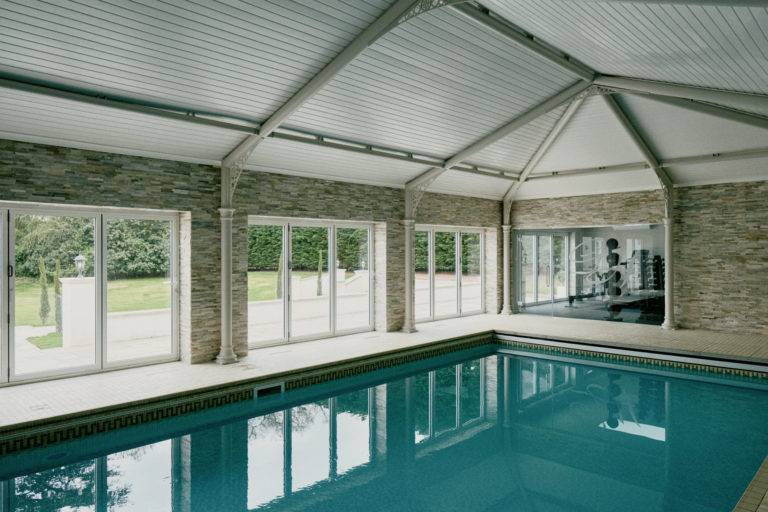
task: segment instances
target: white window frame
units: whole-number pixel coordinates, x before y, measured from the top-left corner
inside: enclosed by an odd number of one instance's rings
[[[0,386],[39,381],[71,376],[84,375],[119,369],[176,361],[180,359],[179,331],[179,213],[174,211],[82,206],[69,206],[34,203],[18,203],[1,201],[0,206],[0,220],[2,224],[0,231],[0,267],[2,271],[2,289],[0,326],[2,357],[0,361]],[[94,218],[94,277],[96,285],[94,339],[95,344],[94,364],[73,367],[57,370],[16,375],[14,347],[15,279],[15,233],[13,227],[13,219],[16,214],[27,215],[44,215]],[[172,293],[172,348],[170,353],[151,357],[140,357],[108,364],[106,360],[106,239],[104,229],[104,218],[109,219],[141,219],[170,221],[170,270]],[[9,274],[14,266],[13,277]]]
[[[535,306],[567,301],[570,290],[570,250],[566,250],[565,273],[566,297],[555,298],[554,274],[555,276],[553,242],[555,236],[561,236],[565,238],[565,247],[569,249],[571,237],[569,233],[564,231],[545,231],[523,230],[515,233],[513,238],[516,262],[522,261],[522,236],[534,236],[533,262],[534,302],[526,302],[523,287],[522,274],[523,270],[522,265],[516,265],[515,274],[515,290],[516,300],[519,307]],[[549,265],[550,283],[550,297],[545,300],[538,300],[538,281],[539,277],[538,266],[539,236],[549,237],[550,243]]]
[[[374,273],[373,222],[324,219],[313,219],[261,216],[248,216],[248,226],[262,225],[282,227],[282,242],[284,263],[283,284],[283,338],[261,341],[257,343],[249,343],[249,350],[291,343],[296,343],[370,331],[374,330]],[[292,313],[291,280],[292,269],[291,248],[291,231],[292,227],[322,227],[328,230],[329,313],[330,317],[328,331],[300,336],[293,336],[291,332]],[[368,325],[350,329],[337,329],[336,278],[335,265],[337,252],[336,233],[339,228],[367,229],[368,238],[368,255],[369,284]]]
[[[416,232],[428,232],[428,258],[429,304],[430,316],[414,319],[418,323],[482,314],[486,312],[485,287],[485,232],[484,228],[455,226],[429,225],[416,225]],[[454,254],[455,260],[456,297],[457,303],[456,313],[445,315],[436,315],[435,300],[435,232],[453,233],[455,237],[455,250]],[[464,311],[462,305],[462,255],[461,246],[463,234],[479,234],[480,244],[480,265],[481,301],[480,309],[468,311]]]

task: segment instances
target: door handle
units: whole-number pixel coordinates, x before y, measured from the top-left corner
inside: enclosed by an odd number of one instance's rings
[[[11,279],[14,275],[14,268],[12,265],[8,265],[7,273],[7,277]]]

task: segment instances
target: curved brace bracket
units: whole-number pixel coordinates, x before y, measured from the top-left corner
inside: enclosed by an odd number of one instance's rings
[[[417,0],[411,8],[400,16],[394,23],[387,28],[387,31],[394,27],[420,15],[435,9],[451,5],[463,3],[467,2],[469,0]]]

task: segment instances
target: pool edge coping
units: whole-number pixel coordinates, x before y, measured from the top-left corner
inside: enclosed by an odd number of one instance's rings
[[[731,512],[765,512],[768,508],[768,457],[766,457],[752,479],[737,503]]]

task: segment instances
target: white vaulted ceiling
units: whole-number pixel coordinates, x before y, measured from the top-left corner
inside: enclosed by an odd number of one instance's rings
[[[717,102],[729,111],[659,101],[658,97],[617,89],[612,96],[675,182],[682,185],[768,179],[768,7],[755,0],[485,0],[429,9],[388,28],[304,100],[248,158],[248,172],[273,172],[400,188],[560,93],[594,73],[751,94],[749,117],[732,108],[744,108],[744,102],[727,96]],[[6,0],[0,3],[0,138],[218,165],[245,137],[254,132],[383,14],[409,0],[60,0]],[[531,166],[530,180],[521,185],[515,197],[549,197],[659,188],[659,184],[634,142],[601,96],[587,96],[537,164],[532,159],[567,110],[568,98],[464,156],[461,167],[443,172],[427,188],[437,192],[501,199],[519,174]],[[417,8],[442,3],[420,1]],[[727,155],[721,162],[706,155]]]

